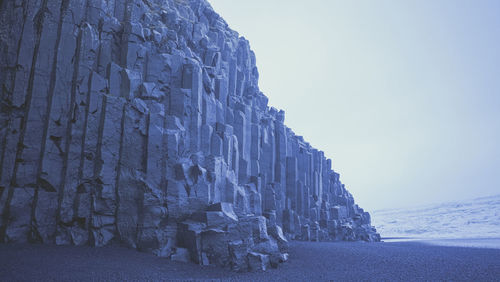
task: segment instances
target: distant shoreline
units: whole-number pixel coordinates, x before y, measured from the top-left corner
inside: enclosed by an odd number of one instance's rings
[[[472,246],[483,247],[485,241],[492,241],[487,245],[495,247],[492,240],[500,237],[500,195],[496,195],[457,202],[450,202],[403,209],[397,209],[372,212],[372,223],[377,229],[380,234],[388,240],[396,239],[402,241],[407,239],[416,240],[414,239],[429,241],[446,241],[440,243],[449,245],[451,241],[455,246],[461,240],[469,240],[464,246]],[[472,241],[474,244],[470,245]]]
[[[418,242],[423,244],[439,246],[448,247],[458,247],[471,248],[494,249],[500,249],[500,238],[495,238],[491,237],[485,238],[409,238],[401,237],[398,240],[396,236],[391,239],[387,238],[382,240],[387,243],[398,242]]]

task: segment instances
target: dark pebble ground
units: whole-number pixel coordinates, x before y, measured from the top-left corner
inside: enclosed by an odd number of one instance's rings
[[[245,281],[324,281],[329,280],[342,281],[391,280],[404,281],[435,280],[460,281],[500,281],[500,249],[487,249],[433,246],[415,242],[391,243],[328,243],[292,242],[290,250],[290,260],[278,268],[259,273],[238,273],[214,267],[203,267],[192,264],[174,262],[148,254],[120,247],[107,247],[99,248],[39,245],[18,245],[0,244],[0,281],[130,281],[145,280],[149,281],[166,280],[222,280]]]

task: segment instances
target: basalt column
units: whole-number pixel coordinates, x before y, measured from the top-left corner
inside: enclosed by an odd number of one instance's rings
[[[123,1],[81,0],[0,1],[0,241],[5,242],[42,242],[47,244],[100,246],[118,243],[176,260],[227,266],[239,271],[263,269],[287,260],[288,241],[292,239],[317,241],[344,240],[379,241],[380,237],[370,223],[370,215],[357,206],[322,151],[317,150],[286,126],[284,112],[268,106],[268,99],[259,89],[255,54],[250,50],[249,42],[232,30],[205,0],[129,0]]]

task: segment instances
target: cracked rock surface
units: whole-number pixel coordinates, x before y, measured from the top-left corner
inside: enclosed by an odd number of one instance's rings
[[[14,0],[0,2],[0,238],[4,242],[40,242],[50,244],[103,246],[115,242],[176,260],[229,267],[237,271],[264,270],[287,260],[288,240],[330,241],[335,240],[379,241],[380,237],[370,223],[370,215],[356,204],[323,152],[314,148],[284,124],[284,112],[268,106],[268,99],[259,89],[255,54],[250,50],[249,42],[232,30],[205,0]]]

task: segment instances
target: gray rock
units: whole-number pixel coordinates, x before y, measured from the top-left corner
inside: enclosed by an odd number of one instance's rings
[[[241,240],[237,240],[239,241],[235,241],[229,242],[229,252],[231,259],[231,268],[236,271],[242,272],[248,270],[248,260],[247,256],[248,256],[249,249],[247,244]]]
[[[230,218],[231,220],[238,221],[238,218],[236,214],[234,213],[233,206],[232,204],[224,202],[219,202],[221,203],[214,204],[208,207],[207,206],[207,211],[216,212],[220,212],[226,217]]]
[[[269,256],[267,255],[254,252],[250,252],[248,255],[248,261],[249,269],[253,271],[266,271],[270,265],[270,263]]]
[[[115,242],[176,260],[230,267],[237,271],[264,270],[287,260],[288,239],[297,239],[321,241],[348,240],[380,241],[380,236],[371,225],[370,215],[356,204],[323,152],[314,148],[284,124],[285,112],[268,106],[268,99],[259,89],[255,54],[251,51],[249,42],[230,29],[205,0],[178,1],[174,0],[131,0],[126,3],[121,1],[29,1],[18,7],[11,1],[3,1],[0,17],[0,38],[9,38],[1,42],[0,67],[0,241],[5,242],[34,242],[102,246]]]
[[[173,261],[184,262],[186,263],[190,261],[190,257],[188,249],[182,248],[176,248],[176,250],[174,254],[172,254],[171,258]]]
[[[237,219],[231,216],[229,216],[225,213],[221,211],[209,211],[205,213],[207,226],[212,227],[221,227],[226,226],[229,224],[233,224],[237,222]]]

